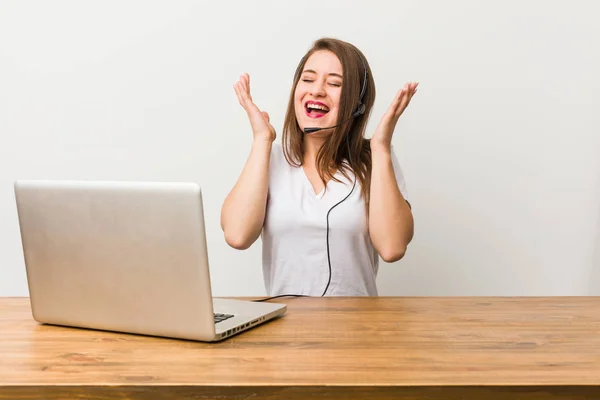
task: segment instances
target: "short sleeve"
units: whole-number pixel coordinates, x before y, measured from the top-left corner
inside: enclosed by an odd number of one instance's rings
[[[271,147],[269,169],[269,194],[274,186],[276,187],[275,182],[281,179],[280,175],[285,171],[284,164],[288,164],[283,153],[283,149],[281,145],[274,142]]]
[[[399,160],[392,145],[391,152],[391,159],[396,180],[400,191],[405,200],[410,204],[410,202],[406,185],[404,174],[401,167]]]
[[[282,146],[277,143],[273,142],[271,146],[270,155],[270,168],[277,167],[281,160],[280,159],[282,155]]]

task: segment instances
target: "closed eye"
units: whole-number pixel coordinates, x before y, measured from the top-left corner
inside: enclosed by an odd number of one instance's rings
[[[331,86],[336,87],[340,87],[343,86],[339,83],[331,82],[327,83]],[[309,83],[314,82],[314,80],[303,78],[305,79],[301,79],[302,82]]]

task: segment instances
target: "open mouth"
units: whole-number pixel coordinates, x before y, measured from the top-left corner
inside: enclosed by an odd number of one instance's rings
[[[318,102],[309,101],[305,103],[305,110],[307,115],[311,117],[316,118],[321,117],[325,115],[329,112],[329,109],[325,104]]]

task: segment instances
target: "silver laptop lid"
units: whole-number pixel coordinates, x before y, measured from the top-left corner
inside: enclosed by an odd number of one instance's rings
[[[211,340],[215,331],[201,192],[199,185],[192,183],[59,181],[16,181],[15,193],[33,315],[38,322],[165,336]]]

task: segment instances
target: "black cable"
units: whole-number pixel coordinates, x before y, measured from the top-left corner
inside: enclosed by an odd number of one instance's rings
[[[327,285],[321,297],[323,297],[327,291],[329,287],[331,281],[332,273],[331,261],[330,256],[329,233],[329,213],[338,205],[347,199],[352,193],[356,184],[356,176],[355,174],[353,186],[349,194],[343,199],[330,208],[328,211],[326,219],[327,223],[326,237],[327,247],[327,255],[329,271],[329,277]],[[348,152],[349,156],[350,158],[350,154]]]
[[[328,282],[320,298],[324,296],[329,288],[332,276],[332,271],[330,255],[329,234],[329,213],[337,206],[347,199],[353,193],[357,179],[355,171],[354,176],[354,182],[350,193],[343,199],[330,208],[327,213],[326,220],[326,224],[327,228],[326,233],[327,258],[328,262],[329,274]],[[366,64],[359,52],[358,54],[363,64],[364,70],[364,80],[361,86],[361,91],[357,111],[355,111],[350,119],[360,116],[365,112],[365,105],[361,102],[366,91],[368,71]],[[281,297],[311,297],[313,296],[289,294],[287,295],[280,295],[257,300],[253,300],[259,302]],[[348,150],[348,162],[351,169],[352,167],[351,154],[349,132],[345,138]],[[305,133],[307,134],[326,128],[305,128]]]
[[[311,297],[313,296],[305,295],[291,294],[287,294],[285,295],[279,295],[271,297],[255,300],[251,300],[254,302],[261,302],[277,298],[284,297]]]
[[[329,213],[337,206],[347,199],[353,193],[356,183],[357,178],[355,174],[352,188],[348,195],[329,209],[327,213],[326,220],[326,236],[327,258],[328,262],[329,276],[327,284],[324,291],[320,297],[324,297],[330,285],[331,280],[332,276],[332,270],[330,254],[329,233]],[[308,295],[288,294],[283,295],[279,295],[252,301],[260,302],[282,297],[314,297]],[[349,139],[347,140],[348,148],[348,157],[349,161],[351,160]]]

